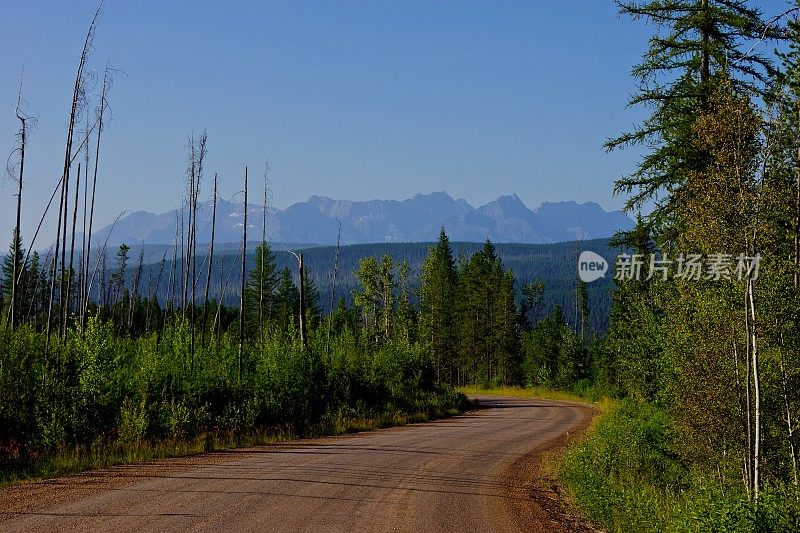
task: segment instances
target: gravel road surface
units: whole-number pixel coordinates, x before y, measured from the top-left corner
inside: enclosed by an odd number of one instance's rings
[[[482,409],[448,419],[371,432],[226,451],[111,468],[0,489],[0,531],[237,531],[314,531],[401,531],[416,532],[563,531],[586,530],[580,521],[565,520],[554,495],[535,480],[543,451],[565,441],[566,435],[584,429],[592,415],[590,408],[561,402],[490,397],[478,397]]]

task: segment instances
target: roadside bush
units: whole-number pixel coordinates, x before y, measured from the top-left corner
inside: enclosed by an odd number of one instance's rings
[[[236,439],[272,428],[300,435],[332,420],[341,426],[345,418],[384,417],[414,413],[443,414],[465,405],[461,396],[435,386],[430,358],[419,348],[400,343],[369,347],[347,332],[333,339],[329,351],[322,335],[315,336],[307,349],[295,337],[278,334],[245,344],[240,380],[237,338],[227,333],[205,346],[198,345],[192,361],[186,328],[178,321],[160,333],[131,338],[120,336],[111,324],[92,318],[82,335],[70,330],[65,343],[53,336],[47,349],[43,335],[25,327],[16,332],[0,332],[0,479],[46,462],[47,457],[73,448],[91,455],[91,448],[99,446],[139,448],[143,443],[154,443],[160,439],[187,440],[221,432]]]
[[[676,437],[668,414],[654,407],[627,399],[618,402],[614,408],[604,414],[588,438],[568,451],[560,474],[580,508],[590,520],[611,531],[665,531],[686,532],[703,531],[726,532],[791,532],[800,530],[800,493],[796,487],[772,486],[768,484],[762,490],[758,505],[749,501],[743,486],[724,486],[717,480],[688,468],[674,452]]]

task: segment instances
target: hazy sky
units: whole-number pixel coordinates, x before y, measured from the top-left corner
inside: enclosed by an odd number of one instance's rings
[[[97,222],[102,227],[124,209],[160,212],[176,207],[183,193],[187,134],[208,129],[207,181],[200,197],[209,198],[212,172],[220,172],[223,198],[238,192],[245,164],[249,165],[257,188],[267,156],[271,162],[274,200],[279,208],[316,194],[349,199],[402,199],[419,192],[443,190],[477,205],[515,191],[530,208],[549,200],[595,201],[607,208],[619,208],[624,200],[611,196],[612,181],[635,166],[636,152],[604,153],[603,140],[632,126],[643,113],[624,109],[635,84],[628,73],[646,46],[648,28],[618,16],[611,0],[490,2],[334,1],[329,2],[211,1],[127,2],[108,0],[99,24],[90,66],[101,73],[107,59],[126,73],[117,75],[109,98],[115,118],[106,131],[99,172]],[[73,79],[83,38],[96,4],[94,0],[6,1],[0,9],[0,147],[3,157],[12,150],[17,127],[14,108],[20,71],[25,66],[24,93],[29,114],[38,116],[38,126],[30,135],[25,176],[23,232],[27,244],[61,170]],[[0,245],[4,250],[13,225],[14,187],[6,178],[0,191]],[[765,12],[778,12],[783,2],[765,2]],[[54,221],[46,229],[45,239],[55,234]]]

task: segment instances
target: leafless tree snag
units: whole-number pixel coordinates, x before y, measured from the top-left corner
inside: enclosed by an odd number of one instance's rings
[[[239,334],[238,357],[238,376],[239,382],[241,382],[243,371],[243,354],[244,332],[244,302],[245,286],[246,264],[247,238],[247,223],[248,201],[248,170],[245,166],[244,183],[244,197],[243,220],[243,234],[241,264],[240,309],[239,316]]]

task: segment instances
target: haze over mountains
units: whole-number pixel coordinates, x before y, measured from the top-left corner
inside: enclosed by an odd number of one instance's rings
[[[379,200],[361,201],[337,200],[315,195],[306,201],[294,204],[283,210],[270,209],[267,218],[267,233],[270,241],[325,245],[336,243],[339,220],[342,225],[342,244],[435,241],[442,226],[453,241],[483,241],[488,238],[494,242],[545,243],[608,237],[619,230],[630,229],[634,224],[632,219],[620,211],[608,212],[594,202],[545,202],[535,209],[529,209],[516,194],[504,196],[477,208],[462,199],[456,200],[444,192],[420,194],[405,200]],[[181,219],[180,209],[158,214],[141,211],[132,213],[120,219],[112,229],[110,225],[97,231],[95,238],[102,242],[109,236],[109,244],[173,244],[175,237],[176,222]],[[242,240],[243,204],[219,200],[217,208],[216,241],[222,243]],[[197,235],[198,243],[209,243],[211,235],[212,202],[208,201],[199,205]],[[263,223],[262,206],[250,203],[248,207],[248,240],[260,240]]]

